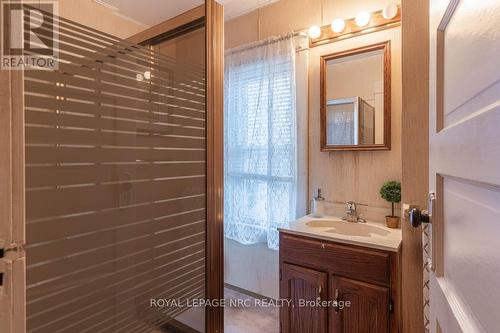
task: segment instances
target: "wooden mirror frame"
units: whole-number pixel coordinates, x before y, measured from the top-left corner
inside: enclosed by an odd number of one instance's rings
[[[320,126],[321,131],[320,138],[321,152],[338,151],[361,151],[384,150],[390,150],[391,146],[391,76],[390,41],[383,42],[331,54],[324,55],[320,57]],[[327,61],[373,51],[384,50],[384,137],[384,142],[380,144],[352,145],[327,145],[327,139],[326,104],[326,65]]]

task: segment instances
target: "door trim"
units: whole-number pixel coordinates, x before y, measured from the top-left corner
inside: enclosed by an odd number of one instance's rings
[[[417,205],[422,209],[426,209],[429,184],[429,58],[429,0],[416,1],[410,0],[402,0],[402,7],[402,134],[402,203]],[[402,304],[401,308],[403,332],[424,332],[423,277],[422,231],[411,227],[407,219],[403,217],[402,226]]]
[[[207,93],[206,97],[207,131],[207,292],[206,297],[210,299],[219,300],[224,298],[223,275],[223,260],[224,256],[223,245],[223,168],[224,164],[223,155],[224,150],[223,141],[223,112],[224,102],[223,98],[224,80],[224,16],[223,7],[214,0],[206,0],[205,26],[206,30],[206,49]],[[223,332],[223,307],[208,307],[207,312],[207,332],[212,333]]]
[[[460,0],[451,0],[448,5],[437,29],[436,40],[437,45],[436,50],[436,132],[441,131],[444,127],[444,71],[445,63],[444,65],[445,53],[445,32],[448,25],[460,2]]]
[[[24,72],[20,70],[13,70],[1,69],[0,74],[0,178],[0,229],[0,248],[4,249],[3,256],[0,260],[0,271],[3,282],[0,288],[0,309],[6,309],[0,313],[0,331],[8,333],[26,333],[26,276],[25,269],[26,265],[24,248],[25,238],[25,200],[24,183],[25,179],[24,164],[25,159],[24,110],[24,86],[23,82]],[[0,6],[0,14],[3,18],[3,6]],[[9,24],[4,24],[3,28],[9,29]],[[2,51],[8,53],[8,49]],[[10,35],[7,30],[6,35]]]

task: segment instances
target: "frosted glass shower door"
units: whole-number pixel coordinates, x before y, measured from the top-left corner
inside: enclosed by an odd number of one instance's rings
[[[170,48],[177,48],[175,52],[135,45],[62,18],[54,18],[59,22],[60,38],[60,63],[57,71],[26,71],[24,80],[25,118],[26,190],[27,326],[28,332],[151,332],[166,325],[185,325],[200,330],[204,329],[204,312],[185,306],[187,301],[206,297],[206,205],[207,195],[205,34],[202,28],[185,37],[170,41]],[[186,37],[198,42],[196,48],[203,61],[179,56]],[[176,299],[176,304],[156,303],[155,299]]]

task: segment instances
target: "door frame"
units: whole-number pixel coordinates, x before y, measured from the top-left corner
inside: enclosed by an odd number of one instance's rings
[[[207,299],[222,300],[224,296],[224,273],[223,264],[224,260],[223,211],[224,206],[223,195],[224,175],[223,171],[224,163],[223,153],[224,149],[223,141],[224,133],[223,129],[224,107],[224,16],[223,6],[214,0],[206,0],[206,60],[207,82],[207,99],[206,103],[207,121],[207,163],[208,167],[207,180]],[[207,312],[206,333],[219,333],[224,331],[223,308],[219,307],[208,307]]]
[[[402,214],[403,218],[402,223],[402,324],[403,332],[424,332],[423,269],[422,230],[411,227],[408,221],[406,211],[411,206],[426,209],[429,187],[429,0],[414,1],[410,0],[402,0],[402,138]]]
[[[0,284],[0,331],[8,333],[26,333],[26,264],[24,248],[25,238],[25,225],[24,182],[25,178],[24,167],[24,107],[23,70],[7,70],[1,69],[0,74],[0,207],[0,249],[2,249],[2,258],[0,258],[0,271],[2,280]]]
[[[25,176],[24,167],[25,163],[24,108],[24,70],[1,69],[0,74],[0,223],[0,247],[3,253],[0,263],[0,270],[2,282],[0,286],[0,331],[8,333],[26,333],[26,264],[24,248],[25,240],[25,197],[24,188]],[[0,14],[3,18],[3,6],[0,6]],[[9,24],[4,24],[3,29],[9,29]],[[10,54],[9,49],[0,51]],[[6,35],[11,35],[7,30]]]
[[[206,157],[207,167],[207,222],[206,255],[207,264],[206,277],[206,298],[210,300],[220,300],[224,298],[223,275],[223,177],[223,133],[224,45],[224,17],[223,6],[213,0],[206,0],[204,5],[196,7],[173,18],[158,24],[134,35],[126,40],[138,44],[157,43],[161,40],[187,32],[204,22],[206,34],[206,73],[207,153]],[[223,333],[223,307],[206,307],[206,333]]]

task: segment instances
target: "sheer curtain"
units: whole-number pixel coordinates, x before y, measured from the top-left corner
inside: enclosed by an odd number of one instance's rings
[[[296,219],[297,165],[297,133],[295,97],[295,49],[292,35],[266,41],[260,45],[254,44],[243,49],[229,50],[225,58],[225,176],[225,207],[225,237],[235,240],[243,244],[267,243],[269,248],[278,249],[278,227],[287,226],[291,220]]]

